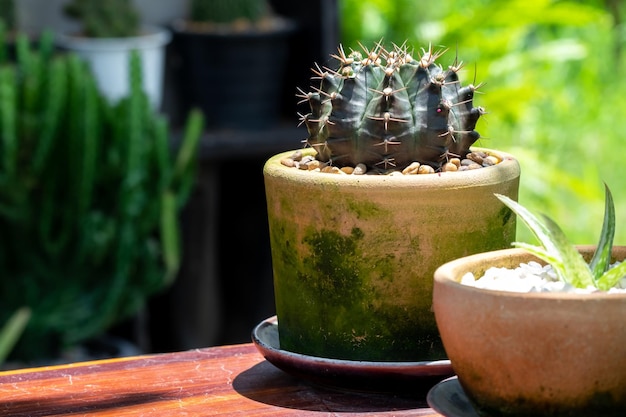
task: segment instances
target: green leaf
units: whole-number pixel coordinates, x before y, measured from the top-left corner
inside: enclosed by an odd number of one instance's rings
[[[176,158],[174,169],[174,176],[178,178],[184,175],[188,168],[193,165],[194,160],[197,155],[197,149],[201,138],[204,125],[204,117],[201,111],[197,109],[192,109],[187,120],[183,137],[178,154]]]
[[[626,262],[623,262],[618,265],[610,269],[603,274],[596,282],[596,286],[599,290],[603,291],[607,291],[615,286],[626,274]]]
[[[562,265],[562,262],[554,257],[542,247],[529,244],[521,242],[513,242],[513,246],[523,249],[539,258],[548,263],[554,266],[556,265],[558,266]]]
[[[612,195],[607,185],[605,183],[605,210],[603,224],[599,242],[593,257],[590,263],[590,268],[596,282],[607,271],[609,267],[615,229],[615,210]]]
[[[514,212],[529,228],[541,243],[542,248],[518,243],[516,245],[525,249],[551,264],[560,279],[580,289],[594,284],[593,276],[587,264],[578,251],[570,242],[557,224],[547,216],[543,215],[539,218],[515,201],[503,195],[497,194],[495,196]]]
[[[585,288],[589,286],[596,286],[589,266],[574,245],[571,244],[558,225],[551,219],[544,215],[543,219],[550,233],[550,238],[559,253],[559,257],[562,263],[557,271],[561,279],[566,282],[577,288]]]
[[[181,255],[180,252],[180,239],[176,213],[176,197],[172,191],[164,191],[161,196],[161,208],[160,229],[162,242],[163,258],[166,271],[164,285],[169,285],[173,281],[180,266]]]
[[[19,339],[31,317],[31,310],[27,307],[22,307],[12,314],[12,315],[0,331],[0,363],[2,363],[10,353],[12,349]]]
[[[559,254],[560,252],[553,242],[547,227],[542,221],[524,207],[518,203],[506,196],[498,194],[494,195],[514,212],[519,217],[520,217],[541,243],[547,252],[551,253],[553,257],[560,260]]]

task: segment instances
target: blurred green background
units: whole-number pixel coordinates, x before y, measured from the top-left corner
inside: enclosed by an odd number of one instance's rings
[[[621,125],[626,117],[625,41],[626,33],[622,20],[626,7],[621,0],[554,1],[550,0],[440,0],[435,3],[410,0],[340,0],[341,40],[345,48],[360,49],[359,41],[369,48],[382,38],[385,44],[408,42],[416,54],[431,43],[434,49],[449,49],[439,61],[444,65],[452,64],[456,54],[466,64],[460,75],[463,83],[484,84],[474,102],[488,111],[476,128],[483,135],[477,145],[510,152],[519,158],[522,168],[520,202],[532,210],[545,213],[557,221],[574,244],[596,244],[599,236],[604,208],[604,180],[611,188],[615,202],[617,226],[615,244],[626,245],[626,197],[625,128]],[[533,241],[530,232],[518,222],[518,240]]]

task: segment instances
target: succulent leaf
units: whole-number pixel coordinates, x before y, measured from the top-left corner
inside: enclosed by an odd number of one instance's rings
[[[542,246],[536,246],[525,243],[513,242],[514,246],[524,249],[550,264],[561,280],[579,288],[594,287],[602,291],[607,291],[615,286],[626,274],[626,261],[611,268],[610,264],[615,226],[615,211],[612,195],[609,189],[605,184],[605,213],[600,240],[590,264],[587,264],[575,247],[570,243],[561,229],[552,219],[544,215],[539,218],[517,202],[503,195],[495,194],[495,196],[514,212],[529,228],[540,242]]]
[[[615,210],[612,195],[607,185],[605,183],[605,211],[602,229],[597,247],[593,257],[590,263],[590,267],[595,279],[597,280],[609,269],[611,252],[615,230]]]
[[[543,215],[539,218],[517,202],[503,195],[496,194],[496,197],[514,212],[529,228],[541,243],[541,250],[530,250],[534,254],[551,265],[561,280],[579,288],[584,288],[594,284],[590,269],[578,251],[570,243],[558,225],[547,216]],[[531,246],[514,241],[513,245],[528,250]]]
[[[607,291],[615,286],[626,274],[626,262],[623,262],[618,265],[606,271],[596,282],[596,286],[599,290],[603,291]]]

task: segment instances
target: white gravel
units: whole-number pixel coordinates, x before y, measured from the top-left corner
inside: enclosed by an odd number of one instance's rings
[[[585,289],[579,289],[558,280],[555,273],[550,265],[543,266],[536,262],[521,263],[520,266],[514,269],[492,267],[486,271],[482,277],[476,279],[473,273],[469,272],[462,277],[461,283],[479,288],[525,293],[538,292],[590,293],[598,292],[598,289],[594,287],[589,287]],[[607,293],[626,293],[626,276],[614,287]]]

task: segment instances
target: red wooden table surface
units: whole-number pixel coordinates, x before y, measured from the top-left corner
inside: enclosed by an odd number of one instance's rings
[[[352,392],[314,386],[281,371],[265,360],[251,343],[194,350],[190,351],[79,363],[59,366],[0,372],[0,416],[166,416],[209,416],[214,415],[245,416],[440,416],[426,405],[423,394],[412,396]]]

